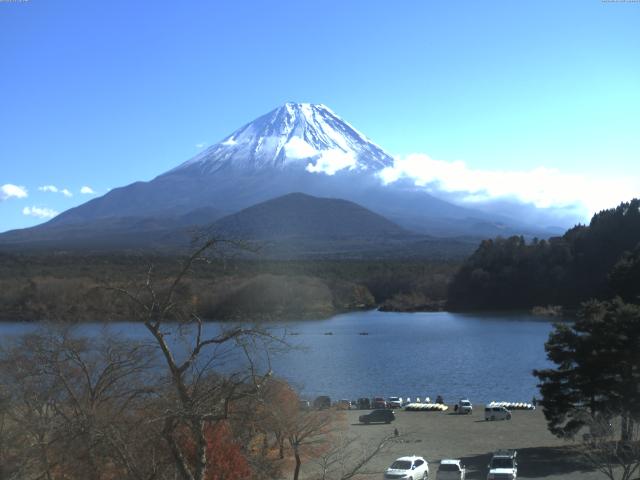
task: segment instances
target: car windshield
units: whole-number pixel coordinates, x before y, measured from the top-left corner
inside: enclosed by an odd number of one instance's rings
[[[457,465],[453,464],[441,464],[439,468],[439,471],[446,472],[458,472],[459,470]]]
[[[462,400],[461,405],[465,406],[469,406],[470,404],[470,402],[468,401],[463,401]]]
[[[491,468],[493,469],[506,468],[508,469],[513,468],[513,463],[512,459],[508,458],[494,458],[491,463]]]
[[[411,469],[412,462],[403,460],[398,460],[394,462],[393,463],[390,468],[392,469],[409,470]]]

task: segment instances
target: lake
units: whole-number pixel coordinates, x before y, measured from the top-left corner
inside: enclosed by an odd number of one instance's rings
[[[311,399],[318,395],[329,395],[333,399],[396,395],[410,398],[441,395],[451,403],[461,397],[468,397],[475,403],[498,401],[530,402],[534,395],[539,396],[531,370],[550,366],[543,348],[553,324],[536,317],[521,313],[482,313],[466,314],[442,312],[404,313],[368,311],[341,314],[327,319],[284,323],[276,327],[277,332],[288,331],[288,342],[298,347],[271,359],[275,374],[288,380],[306,397]],[[142,325],[134,323],[115,323],[106,328],[119,336],[142,340],[150,336]],[[32,324],[8,322],[0,324],[3,341],[10,341],[11,336],[38,328]],[[105,327],[100,322],[80,325],[79,332],[85,335],[102,335]]]

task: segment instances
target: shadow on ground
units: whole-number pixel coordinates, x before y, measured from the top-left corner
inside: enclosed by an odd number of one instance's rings
[[[575,451],[568,447],[533,447],[518,449],[518,478],[540,478],[555,475],[566,475],[594,471],[578,457]],[[490,453],[461,458],[467,467],[467,480],[485,479],[488,472],[487,467],[491,457]]]

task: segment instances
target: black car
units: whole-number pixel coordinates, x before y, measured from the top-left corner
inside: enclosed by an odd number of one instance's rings
[[[313,405],[315,409],[327,409],[331,407],[331,401],[330,397],[326,396],[319,396],[314,400]]]
[[[376,409],[365,415],[361,415],[358,422],[367,424],[372,423],[389,423],[395,420],[395,415],[392,410],[384,409]]]
[[[357,402],[357,405],[358,409],[365,410],[369,410],[371,407],[371,403],[369,398],[359,398]]]

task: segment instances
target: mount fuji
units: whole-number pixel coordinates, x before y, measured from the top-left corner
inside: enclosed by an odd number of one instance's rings
[[[508,217],[499,217],[443,201],[408,183],[383,184],[379,176],[383,168],[393,166],[393,158],[382,149],[323,104],[287,103],[240,128],[191,159],[147,182],[138,182],[112,190],[103,196],[66,211],[44,224],[23,230],[16,230],[0,235],[0,245],[63,246],[99,243],[109,247],[143,246],[150,235],[200,225],[208,225],[219,219],[260,203],[295,192],[317,197],[340,199],[356,203],[395,223],[404,231],[435,237],[469,236],[477,238],[502,234],[540,234],[535,230]]]

